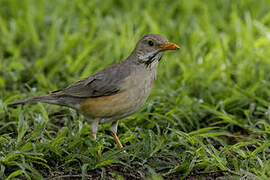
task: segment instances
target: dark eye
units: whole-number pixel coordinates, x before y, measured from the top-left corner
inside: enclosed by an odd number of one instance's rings
[[[149,40],[151,41],[148,41],[148,45],[151,46],[155,45],[154,44],[153,41]]]

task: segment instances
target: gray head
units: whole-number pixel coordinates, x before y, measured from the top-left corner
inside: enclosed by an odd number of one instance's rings
[[[134,54],[137,58],[136,59],[140,62],[138,63],[143,63],[147,65],[148,65],[154,62],[159,61],[162,57],[165,51],[170,50],[176,50],[180,48],[176,45],[176,44],[168,42],[168,40],[162,36],[158,34],[147,34],[149,35],[145,35],[142,39],[140,39],[136,46],[135,50],[133,52],[133,56]]]

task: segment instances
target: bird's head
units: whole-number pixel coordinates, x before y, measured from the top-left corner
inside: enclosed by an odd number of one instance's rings
[[[175,44],[170,42],[169,43],[167,39],[162,36],[158,34],[147,34],[149,35],[145,35],[142,39],[139,40],[133,53],[134,53],[140,63],[145,63],[143,64],[149,65],[154,62],[159,61],[162,57],[165,51],[170,50],[178,50],[179,48],[180,47]]]

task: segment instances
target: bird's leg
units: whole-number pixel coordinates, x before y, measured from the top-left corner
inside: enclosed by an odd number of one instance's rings
[[[117,131],[118,121],[114,121],[114,123],[113,121],[110,127],[111,133],[112,131],[112,136],[120,149],[123,148],[123,147],[117,135]]]
[[[97,118],[92,122],[91,127],[90,129],[91,133],[93,139],[96,140],[96,133],[97,135],[98,125],[100,120],[101,119]]]

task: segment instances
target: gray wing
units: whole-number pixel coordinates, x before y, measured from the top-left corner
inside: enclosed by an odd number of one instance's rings
[[[60,95],[76,97],[80,98],[91,97],[95,97],[106,96],[114,94],[120,91],[121,91],[121,84],[124,80],[130,73],[130,69],[128,65],[123,61],[123,62],[118,63],[104,69],[97,73],[87,77],[83,79],[73,83],[67,87],[63,89],[51,92]]]

